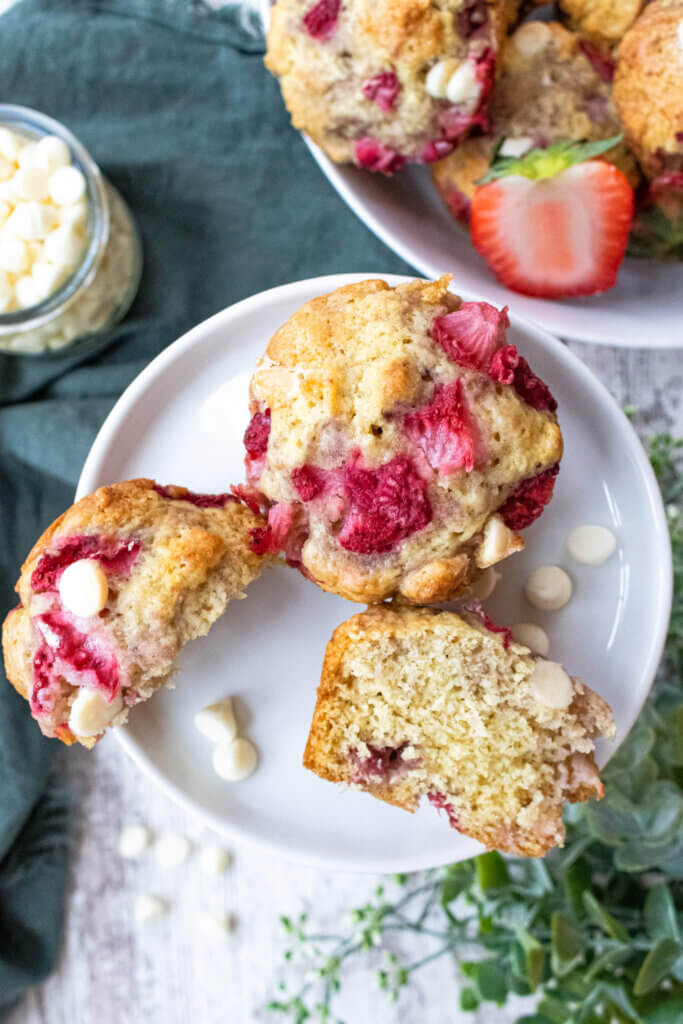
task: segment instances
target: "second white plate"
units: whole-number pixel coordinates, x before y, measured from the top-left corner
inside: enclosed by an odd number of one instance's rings
[[[301,762],[325,647],[334,627],[360,607],[318,590],[295,571],[283,569],[269,571],[249,589],[247,601],[233,602],[207,638],[193,643],[182,653],[176,691],[165,691],[135,710],[127,727],[116,732],[126,751],[169,795],[223,833],[309,863],[352,870],[407,871],[462,859],[479,850],[478,844],[451,830],[429,805],[413,816],[357,792],[343,792],[303,770]],[[552,506],[527,533],[528,550],[502,564],[504,578],[490,605],[499,622],[540,621],[551,636],[551,654],[609,700],[614,709],[620,743],[632,723],[650,687],[662,648],[670,608],[671,564],[666,523],[656,483],[636,435],[614,401],[577,358],[546,333],[513,318],[509,336],[557,396],[566,449]],[[86,462],[78,488],[79,497],[106,483],[142,475],[206,492],[219,492],[243,478],[242,434],[248,421],[247,392],[249,378],[272,333],[306,300],[368,275],[356,274],[314,279],[280,287],[245,300],[202,323],[164,351],[129,387],[105,421]],[[261,750],[261,765],[252,779],[234,786],[222,781],[212,772],[210,747],[192,724],[196,710],[230,693],[240,699],[243,726]],[[575,597],[560,613],[537,613],[524,604],[522,585],[531,568],[548,563],[564,564],[574,579]],[[565,549],[569,529],[581,523],[604,523],[618,535],[618,550],[606,566],[595,570],[570,563]],[[598,751],[602,763],[615,747],[609,744]]]

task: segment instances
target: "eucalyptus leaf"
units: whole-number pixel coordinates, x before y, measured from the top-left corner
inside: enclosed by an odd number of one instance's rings
[[[496,960],[483,960],[476,965],[476,971],[473,979],[482,1001],[490,1001],[502,1005],[507,997],[508,987],[504,973]]]
[[[583,960],[584,940],[582,934],[575,922],[568,916],[559,912],[554,912],[551,919],[551,961],[553,973],[560,977],[568,974]]]
[[[540,1013],[554,1024],[564,1024],[571,1018],[571,1011],[566,1004],[556,999],[551,996],[547,996],[539,1002],[538,1009]]]
[[[676,941],[680,941],[680,932],[676,915],[676,911],[669,887],[666,883],[660,883],[649,889],[645,902],[644,909],[645,921],[648,933],[653,940],[658,940],[662,938],[670,938]]]
[[[654,1009],[645,1013],[643,1017],[645,1024],[680,1024],[683,1020],[683,998],[677,998],[665,997],[666,1001]]]
[[[591,920],[599,926],[607,935],[620,942],[625,943],[629,941],[629,936],[627,930],[605,909],[591,892],[584,892],[583,897],[584,906]]]
[[[506,864],[501,854],[496,851],[490,851],[475,857],[475,864],[478,880],[482,891],[503,887],[510,883],[510,875]]]
[[[638,996],[643,995],[655,988],[669,974],[672,967],[680,956],[682,951],[679,943],[669,938],[662,938],[646,956],[636,977],[634,984],[634,994]]]
[[[520,928],[517,932],[517,938],[524,955],[525,976],[531,991],[535,991],[542,979],[545,965],[545,954],[541,943],[536,939],[525,929]]]

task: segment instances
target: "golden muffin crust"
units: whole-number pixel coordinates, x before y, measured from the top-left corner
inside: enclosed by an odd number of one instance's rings
[[[336,629],[326,651],[314,714],[303,760],[304,766],[327,780],[358,788],[413,813],[424,795],[447,814],[452,827],[488,846],[519,856],[540,856],[564,840],[563,804],[602,796],[603,789],[593,755],[595,737],[614,735],[615,730],[608,703],[576,679],[566,681],[569,692],[558,707],[540,697],[533,678],[537,660],[525,646],[510,642],[509,631],[493,631],[468,612],[466,620],[452,612],[379,606],[351,618]]]
[[[563,13],[568,17],[570,28],[596,45],[605,49],[611,49],[617,44],[632,25],[648,0],[559,0],[559,5]]]
[[[243,589],[261,573],[265,561],[251,550],[251,531],[263,527],[265,521],[230,495],[197,495],[181,487],[159,487],[153,480],[136,479],[100,488],[73,505],[44,532],[28,555],[15,588],[21,604],[7,615],[3,628],[3,648],[8,679],[29,702],[43,732],[69,743],[77,739],[86,746],[92,746],[100,736],[74,736],[68,725],[70,710],[81,688],[98,688],[98,663],[106,667],[105,691],[110,702],[123,698],[111,724],[123,724],[131,707],[171,679],[175,657],[190,639],[205,634],[232,598],[244,596]],[[94,617],[78,618],[62,606],[58,583],[64,568],[81,559],[96,561],[106,574],[108,589],[105,607]],[[48,669],[49,680],[42,697],[33,661],[41,649],[50,661],[50,650],[57,650],[57,659]],[[81,672],[72,661],[90,650],[91,657]]]
[[[683,0],[652,0],[624,37],[618,49],[614,88],[614,98],[625,133],[647,177],[652,179],[667,171],[683,171],[683,27]]]
[[[447,152],[466,131],[470,123],[480,122],[493,78],[495,55],[519,7],[519,0],[465,0],[323,0],[279,0],[271,10],[265,65],[280,81],[283,97],[295,128],[307,133],[334,161],[354,163],[391,174],[407,160],[432,161]],[[440,61],[450,61],[450,71],[469,60],[479,85],[453,101],[429,94],[426,84],[428,72]]]
[[[563,447],[552,396],[535,376],[545,399],[534,409],[511,382],[502,383],[490,366],[506,353],[519,360],[515,347],[505,345],[506,314],[484,303],[465,303],[448,291],[449,276],[434,282],[416,281],[394,288],[377,279],[350,285],[306,303],[274,335],[250,382],[252,424],[268,424],[259,447],[251,444],[252,426],[246,434],[248,480],[270,504],[269,523],[291,562],[323,588],[353,600],[372,603],[397,593],[414,602],[433,602],[466,590],[480,570],[524,545],[516,530],[527,523],[505,515],[506,502],[533,477],[546,473],[547,501]],[[456,352],[448,341],[436,340],[448,315],[444,326],[462,331]],[[462,358],[465,349],[476,354]]]
[[[529,148],[567,140],[599,140],[618,135],[621,130],[611,95],[612,85],[600,76],[582,48],[581,39],[558,23],[528,22],[520,27],[509,37],[499,62],[499,74],[489,108],[491,131],[487,136],[467,139],[448,157],[433,166],[432,175],[435,186],[454,217],[462,223],[469,221],[469,207],[477,182],[487,171],[497,141],[503,137],[510,140],[527,140]],[[622,142],[607,152],[604,157],[620,168],[634,187],[640,179],[635,159]]]

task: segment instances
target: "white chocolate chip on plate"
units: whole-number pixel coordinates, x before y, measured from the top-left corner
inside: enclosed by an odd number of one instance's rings
[[[561,665],[554,662],[538,659],[535,663],[533,672],[529,680],[532,691],[537,700],[552,708],[559,710],[567,708],[571,703],[573,696],[573,686],[570,678]]]
[[[159,866],[167,869],[179,867],[189,859],[192,851],[192,845],[189,839],[181,833],[168,832],[161,835],[155,846],[155,856]]]
[[[558,610],[567,604],[572,594],[572,581],[568,574],[558,566],[543,566],[533,571],[528,578],[525,588],[525,594],[527,599],[532,606],[541,610]]]
[[[92,559],[81,559],[67,566],[60,577],[58,587],[61,600],[64,607],[78,617],[87,618],[96,615],[105,607],[108,597],[108,584],[106,575],[97,561]]]
[[[136,922],[140,924],[144,924],[160,918],[166,914],[168,910],[168,904],[159,897],[145,893],[141,893],[136,897],[134,913]]]
[[[198,711],[194,718],[194,723],[199,732],[215,744],[229,743],[237,736],[237,727],[231,698],[228,697]]]
[[[532,652],[545,657],[548,653],[549,649],[549,639],[545,631],[538,625],[531,623],[518,623],[512,627],[511,631],[514,641],[529,648]]]
[[[208,910],[202,910],[200,913],[200,922],[205,931],[216,936],[224,937],[234,930],[234,920],[231,914],[227,913],[218,913]]]
[[[473,596],[482,601],[486,600],[490,597],[501,578],[502,580],[502,575],[495,567],[491,566],[483,570],[480,576],[476,578],[472,584],[470,589]]]
[[[106,728],[123,709],[123,701],[120,694],[116,694],[110,703],[99,691],[81,687],[70,709],[69,726],[72,733],[78,737],[85,738],[96,736],[103,732]]]
[[[244,780],[252,774],[256,768],[258,761],[258,754],[253,744],[245,738],[238,738],[229,743],[223,743],[216,747],[213,753],[213,766],[216,773],[222,778],[232,782]]]
[[[149,846],[152,838],[150,830],[143,826],[138,824],[134,824],[124,827],[119,837],[118,848],[119,854],[126,859],[137,859]]]
[[[231,855],[228,850],[218,844],[211,844],[204,846],[200,853],[199,862],[202,871],[207,874],[214,875],[222,874],[229,868],[231,861]]]
[[[570,532],[568,539],[568,548],[570,553],[575,560],[585,565],[599,566],[609,559],[616,547],[616,539],[613,533],[605,527],[597,525],[581,525]]]

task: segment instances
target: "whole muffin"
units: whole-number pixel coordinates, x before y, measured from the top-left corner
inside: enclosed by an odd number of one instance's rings
[[[137,479],[101,488],[72,506],[44,532],[29,554],[16,587],[21,602],[4,620],[2,640],[8,680],[28,702],[43,734],[92,747],[107,726],[125,723],[130,708],[172,679],[174,660],[188,640],[206,634],[232,598],[242,597],[245,586],[258,576],[266,562],[252,550],[250,531],[264,527],[263,519],[227,494],[201,495],[179,487],[160,487],[151,480]]]
[[[653,0],[624,37],[618,49],[614,88],[614,99],[626,136],[636,155],[646,176],[651,180],[665,173],[683,171],[683,0]]]
[[[279,78],[283,96],[295,127],[309,135],[336,162],[353,162],[374,172],[393,173],[407,161],[431,162],[447,154],[472,126],[486,123],[486,104],[493,82],[497,52],[520,4],[516,0],[341,0],[279,0],[272,9],[265,64]]]
[[[559,0],[559,5],[563,13],[568,17],[570,27],[582,36],[601,48],[610,49],[618,43],[637,18],[648,0]]]
[[[413,813],[424,796],[447,815],[451,827],[492,847],[521,856],[540,856],[564,840],[562,813],[565,802],[584,801],[604,793],[593,754],[595,737],[615,735],[609,705],[581,682],[568,676],[560,665],[533,656],[527,647],[511,642],[509,630],[498,628],[483,615],[381,606],[352,617],[337,628],[327,646],[314,714],[304,755],[304,766],[327,780],[350,785]]]
[[[269,503],[268,528],[256,541],[257,550],[280,551],[318,585],[351,600],[374,603],[397,593],[418,604],[444,600],[464,591],[481,570],[524,546],[516,531],[532,523],[550,498],[563,448],[554,398],[513,346],[506,344],[507,313],[482,302],[465,303],[448,291],[449,276],[434,282],[415,281],[392,289],[380,279],[350,285],[306,303],[274,335],[252,379],[250,389],[252,420],[245,435],[247,474],[254,501]]]
[[[613,137],[622,131],[612,102],[609,64],[601,67],[593,51],[587,51],[581,40],[558,23],[528,22],[516,30],[507,41],[499,62],[499,75],[489,107],[490,127],[484,136],[465,140],[452,154],[431,169],[437,190],[455,218],[463,224],[469,223],[469,207],[477,182],[487,171],[497,142],[505,136],[503,155],[521,155],[530,149],[561,141],[598,140]],[[625,145],[619,143],[604,157],[617,165],[635,186],[639,177],[635,161]]]

